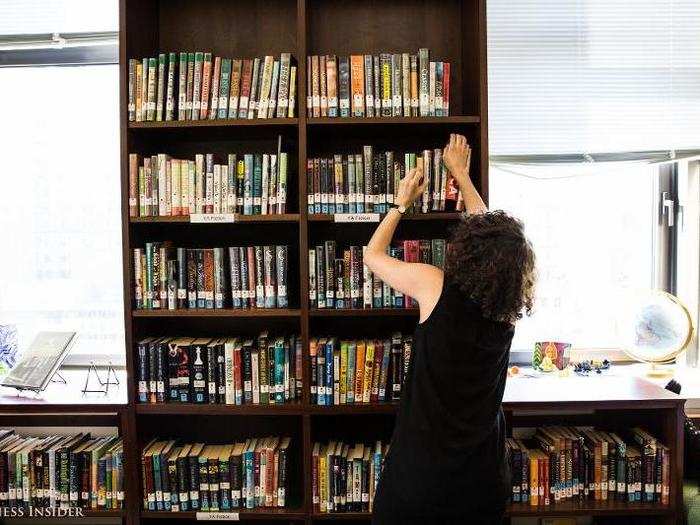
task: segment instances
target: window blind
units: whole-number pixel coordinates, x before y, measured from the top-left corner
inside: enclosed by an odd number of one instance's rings
[[[487,1],[488,38],[490,154],[495,155],[580,154],[691,149],[700,147],[700,2],[694,0],[492,0]]]
[[[0,35],[55,33],[66,33],[112,31],[118,30],[118,0],[1,0],[0,5]]]

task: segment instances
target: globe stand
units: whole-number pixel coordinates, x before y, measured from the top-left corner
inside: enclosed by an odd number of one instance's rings
[[[656,363],[648,363],[649,365],[646,372],[646,376],[652,378],[663,378],[672,377],[674,374],[674,369],[665,365],[660,365]]]

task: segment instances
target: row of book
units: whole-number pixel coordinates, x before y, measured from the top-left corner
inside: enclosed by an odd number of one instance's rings
[[[322,513],[343,512],[370,512],[373,507],[374,496],[379,482],[384,460],[390,445],[377,441],[373,444],[357,443],[353,445],[338,441],[331,441],[327,443],[315,442],[312,451],[312,493],[313,511]]]
[[[311,308],[410,308],[417,307],[416,301],[391,287],[373,274],[363,262],[363,256],[366,246],[350,246],[339,252],[335,240],[329,240],[309,250],[309,300]],[[447,244],[444,238],[430,240],[406,240],[389,248],[388,252],[392,257],[408,262],[418,262],[435,265],[440,268],[444,267]]]
[[[179,443],[175,440],[153,440],[144,447],[142,454],[143,503],[144,510],[176,512],[197,511],[215,512],[241,508],[274,507],[286,507],[288,475],[288,458],[291,439],[287,437],[260,437],[229,444]]]
[[[329,55],[315,55],[307,57],[307,117],[405,117],[448,116],[450,101],[450,62],[430,61],[429,49],[421,47],[417,54],[401,53],[387,53],[343,56]]]
[[[363,146],[363,154],[337,154],[327,158],[313,158],[307,160],[307,208],[309,214],[344,213],[386,213],[389,207],[394,205],[400,181],[412,168],[421,167],[428,182],[423,194],[409,211],[416,213],[427,213],[431,211],[446,211],[463,210],[464,206],[462,195],[454,183],[442,161],[442,149],[423,150],[422,154],[410,153],[399,154],[392,151],[376,152],[371,145]]]
[[[647,502],[659,502],[665,505],[669,503],[670,474],[670,450],[644,429],[636,427],[622,433],[602,431],[590,428],[554,427],[539,427],[530,440],[507,438],[506,443],[507,457],[510,464],[512,476],[512,502],[533,505],[553,505],[561,501],[576,500]]]
[[[246,404],[279,404],[302,399],[302,356],[301,339],[297,336],[270,336],[266,331],[255,338],[218,338],[150,337],[137,342],[137,374],[138,400],[142,403],[185,403],[241,405]]]
[[[40,437],[21,435],[10,429],[1,429],[0,434],[0,506],[9,507],[78,508],[98,510],[122,509],[124,505],[123,441],[117,436],[92,437],[89,432],[66,435],[51,435]]]
[[[135,305],[137,309],[220,309],[228,307],[239,308],[287,308],[288,246],[282,245],[250,246],[194,249],[174,248],[170,242],[154,242],[133,250]]]
[[[310,366],[310,400],[311,404],[326,405],[354,404],[396,401],[400,399],[403,385],[407,372],[413,345],[413,337],[395,333],[390,338],[359,340],[340,340],[334,337],[322,338],[311,338],[309,344]]]
[[[206,214],[233,213],[249,215],[286,214],[288,154],[281,151],[279,154],[229,154],[225,163],[216,163],[213,154],[196,154],[194,160],[176,159],[164,154],[141,158],[136,154],[129,154],[129,217],[174,216],[186,216],[194,214]]]
[[[128,109],[128,121],[163,121],[184,120],[278,118],[294,117],[296,93],[296,68],[289,53],[281,53],[279,60],[272,56],[240,59],[215,57],[209,52],[179,52],[171,52],[152,57],[129,60]]]

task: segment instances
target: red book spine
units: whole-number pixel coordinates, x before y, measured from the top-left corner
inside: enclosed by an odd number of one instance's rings
[[[415,263],[419,262],[419,240],[406,240],[403,242],[404,252],[404,262],[410,262]],[[404,302],[405,308],[413,308],[417,307],[417,302],[412,298],[407,295]]]
[[[253,61],[249,59],[245,59],[243,63],[241,85],[241,91],[239,101],[239,113],[238,118],[247,118],[247,114],[249,99],[251,95],[251,87],[252,77]]]
[[[248,275],[248,288],[250,300],[250,306],[254,308],[256,305],[255,296],[256,298],[256,277],[255,254],[255,250],[253,246],[249,246],[247,249]]]

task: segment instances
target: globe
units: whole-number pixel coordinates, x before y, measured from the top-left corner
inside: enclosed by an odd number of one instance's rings
[[[687,309],[677,297],[666,292],[657,290],[641,293],[632,299],[626,310],[628,319],[622,324],[623,338],[622,346],[626,353],[635,359],[643,362],[655,364],[669,363],[688,346],[692,338],[693,332],[693,326],[692,319]]]

